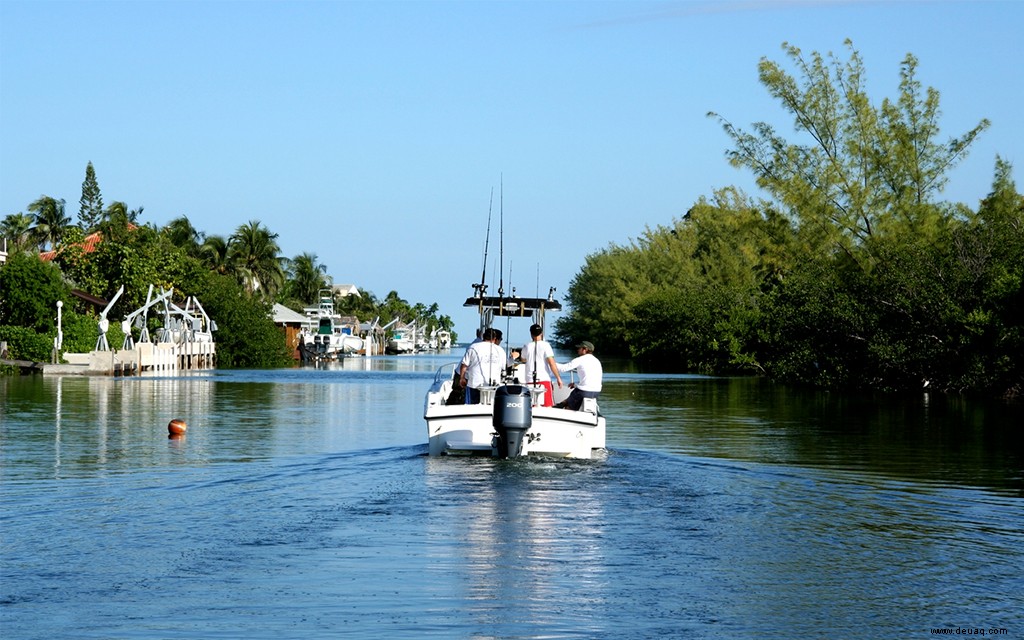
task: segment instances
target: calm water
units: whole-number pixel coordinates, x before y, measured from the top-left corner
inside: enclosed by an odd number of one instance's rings
[[[1024,638],[1024,416],[1020,407],[986,406],[925,395],[896,402],[831,394],[802,394],[759,381],[610,373],[601,405],[609,421],[607,458],[590,461],[505,461],[427,458],[422,396],[444,356],[355,359],[327,370],[231,371],[144,378],[0,377],[0,638],[19,638],[926,638],[937,628],[1007,630],[1003,637]],[[168,440],[165,427],[171,418],[184,418],[190,427],[185,439]]]

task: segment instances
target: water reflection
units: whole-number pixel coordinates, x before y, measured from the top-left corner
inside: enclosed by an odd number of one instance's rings
[[[611,375],[603,393],[602,407],[609,418],[609,441],[621,446],[659,449],[695,455],[852,470],[943,483],[987,486],[1024,496],[1024,432],[1017,426],[1024,423],[1024,405],[981,401],[930,394],[914,398],[798,391],[755,378],[713,379],[690,376]]]
[[[428,545],[437,547],[438,571],[458,580],[453,596],[462,602],[460,610],[472,625],[487,628],[537,626],[549,630],[562,628],[586,635],[587,631],[599,631],[587,617],[607,580],[604,548],[604,500],[596,499],[584,476],[593,474],[602,461],[494,461],[487,459],[427,458],[425,464],[427,496],[442,517],[432,518],[425,534]],[[458,553],[452,555],[449,548],[453,540],[458,541]],[[454,558],[461,566],[447,566]]]
[[[334,451],[423,443],[422,397],[437,367],[453,359],[450,353],[423,356],[351,358],[325,366],[265,371],[212,371],[127,378],[11,376],[4,379],[3,432],[9,452],[39,473],[55,477],[123,468],[129,456],[135,464],[163,465],[252,459],[285,452]],[[689,455],[858,471],[902,479],[987,487],[1017,495],[1024,494],[1024,406],[926,394],[914,398],[804,392],[752,378],[718,379],[697,376],[609,373],[601,401],[608,420],[608,447],[648,449]],[[166,424],[177,417],[190,425],[186,439],[172,450],[166,440]],[[44,472],[29,450],[41,446],[53,453]]]

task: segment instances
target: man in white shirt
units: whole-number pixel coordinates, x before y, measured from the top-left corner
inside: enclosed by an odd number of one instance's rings
[[[495,386],[500,384],[503,372],[507,365],[507,357],[503,348],[499,346],[500,338],[500,333],[497,329],[487,328],[483,332],[481,341],[473,344],[468,348],[460,366],[460,385],[466,389],[466,404],[480,404],[480,387]]]
[[[579,411],[585,398],[597,398],[602,389],[603,368],[599,360],[593,355],[594,345],[588,341],[583,341],[576,346],[578,356],[568,363],[558,365],[558,372],[576,371],[579,379],[578,383],[570,384],[572,391],[566,401],[556,406]]]
[[[543,330],[539,324],[535,324],[530,327],[532,341],[523,347],[520,360],[526,364],[526,385],[545,387],[545,394],[541,406],[549,407],[553,406],[553,398],[552,377],[556,381],[559,388],[563,386],[551,345],[543,339]]]

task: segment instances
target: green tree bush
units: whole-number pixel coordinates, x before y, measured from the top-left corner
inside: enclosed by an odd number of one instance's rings
[[[241,285],[229,277],[211,273],[201,288],[201,303],[208,314],[219,325],[214,337],[217,344],[217,366],[227,368],[265,368],[286,366],[292,363],[283,335],[270,318],[270,303],[248,295]]]
[[[0,270],[0,325],[10,325],[22,327],[41,333],[55,333],[56,323],[56,302],[60,300],[67,304],[70,297],[70,290],[63,282],[60,271],[54,264],[41,261],[37,255],[29,253],[17,253],[10,256],[6,264]]]
[[[53,349],[53,337],[24,327],[5,325],[0,325],[0,341],[7,341],[8,355],[11,360],[23,360],[37,362],[49,362],[51,358]]]

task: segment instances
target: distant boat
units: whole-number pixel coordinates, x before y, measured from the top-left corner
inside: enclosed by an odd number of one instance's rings
[[[449,331],[442,329],[436,329],[433,335],[434,348],[438,350],[446,350],[450,349],[452,345],[451,340],[451,335]]]
[[[392,329],[386,345],[386,353],[393,354],[402,354],[415,353],[417,345],[415,323],[413,324]]]
[[[319,301],[317,306],[304,309],[308,320],[300,335],[299,348],[303,363],[336,360],[349,355],[358,353],[364,349],[364,340],[356,334],[358,330],[358,322],[355,318],[340,316],[335,312],[332,290],[321,290],[318,295]]]

